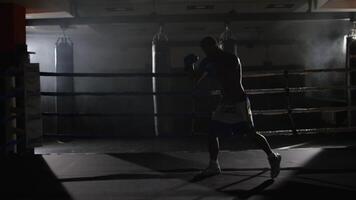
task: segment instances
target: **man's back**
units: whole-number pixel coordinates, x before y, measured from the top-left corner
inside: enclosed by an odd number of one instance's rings
[[[243,101],[245,98],[245,93],[242,85],[241,76],[241,65],[238,59],[235,55],[226,52],[220,51],[218,53],[212,56],[207,57],[206,59],[209,66],[207,66],[208,70],[207,71],[221,84],[222,94],[223,96],[222,101],[228,103],[234,103],[239,101]]]

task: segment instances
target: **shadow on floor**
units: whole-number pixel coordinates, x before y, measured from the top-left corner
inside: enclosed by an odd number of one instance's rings
[[[356,196],[356,161],[354,158],[356,149],[344,148],[342,149],[324,149],[321,151],[308,162],[298,170],[296,170],[294,174],[280,185],[280,187],[270,191],[265,191],[260,194],[269,197],[265,199],[336,199],[349,199]]]
[[[220,190],[223,192],[232,196],[236,196],[235,200],[242,199],[247,199],[255,195],[262,194],[264,190],[265,190],[274,183],[274,181],[273,179],[269,179],[265,181],[253,188],[248,190]]]
[[[260,192],[259,195],[263,195],[265,199],[279,199],[283,200],[288,199],[294,199],[298,200],[305,199],[330,199],[334,200],[343,199],[353,199],[354,196],[355,198],[356,192],[354,191],[342,188],[338,188],[333,186],[322,185],[300,181],[289,180],[280,188]]]
[[[55,175],[53,173],[42,156],[35,155],[27,156],[23,156],[13,155],[0,158],[1,162],[0,169],[2,186],[3,190],[1,192],[1,199],[8,199],[15,200],[19,199],[24,200],[70,200],[72,199]]]
[[[87,177],[69,178],[64,178],[59,180],[62,182],[71,182],[90,181],[99,181],[118,180],[135,180],[154,179],[165,179],[180,178],[183,176],[180,174],[171,174],[173,173],[165,174],[164,174],[144,173],[125,173],[121,174],[116,174],[100,176]]]
[[[159,172],[191,172],[198,171],[205,167],[207,163],[202,163],[197,161],[179,158],[167,154],[161,153],[122,153],[118,154],[107,154],[116,158],[127,161],[127,162],[134,163],[140,166],[151,169],[151,170]]]

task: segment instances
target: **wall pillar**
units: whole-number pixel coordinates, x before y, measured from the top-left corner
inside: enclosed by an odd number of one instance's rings
[[[11,67],[23,67],[20,62],[23,62],[23,57],[25,50],[27,53],[26,42],[25,19],[25,8],[11,3],[2,3],[0,6],[0,25],[1,29],[0,34],[0,70],[2,71],[7,69]],[[15,102],[10,99],[6,99],[2,98],[4,99],[0,99],[0,141],[1,153],[11,152],[16,150],[6,147],[5,149],[5,145],[14,138],[14,133],[11,131],[13,124],[6,119],[10,116],[10,109],[14,106]],[[15,82],[14,78],[4,76],[0,76],[0,95],[2,96],[6,93],[10,92],[11,88],[14,86]],[[17,123],[21,126],[21,121]]]

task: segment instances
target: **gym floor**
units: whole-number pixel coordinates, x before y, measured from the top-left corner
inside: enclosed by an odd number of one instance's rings
[[[220,158],[223,174],[198,181],[192,181],[195,174],[206,166],[208,158],[203,137],[199,136],[186,138],[132,139],[84,139],[72,138],[60,141],[55,138],[47,138],[43,147],[36,148],[36,156],[19,156],[7,157],[1,166],[3,168],[2,181],[8,182],[8,188],[1,193],[10,199],[63,199],[74,200],[119,199],[187,199],[196,200],[213,199],[353,199],[356,194],[356,137],[349,134],[323,135],[289,137],[269,137],[272,145],[283,156],[281,173],[274,181],[269,178],[268,164],[264,153],[247,144],[244,138],[222,140],[222,151]]]

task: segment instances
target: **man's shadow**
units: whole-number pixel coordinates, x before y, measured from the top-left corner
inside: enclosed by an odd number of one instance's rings
[[[216,189],[214,189],[218,192],[222,192],[232,196],[236,196],[235,200],[242,199],[246,199],[254,195],[259,194],[268,187],[274,183],[274,180],[272,179],[267,180],[263,182],[255,187],[249,190],[243,190],[239,189],[235,190],[225,190],[225,189],[239,184],[246,181],[253,179],[262,175],[268,171],[270,171],[266,168],[256,174],[248,176],[245,178],[229,184],[220,187]],[[201,177],[197,176],[190,180],[190,182],[195,183],[202,181],[211,177]],[[234,174],[228,173],[224,173],[224,175],[236,175]]]
[[[257,186],[251,189],[247,190],[239,190],[241,189],[233,190],[227,190],[223,191],[219,190],[221,192],[223,192],[232,196],[236,196],[235,200],[243,199],[247,199],[254,195],[261,194],[267,187],[271,186],[274,182],[274,180],[272,179],[270,179],[263,182]]]

